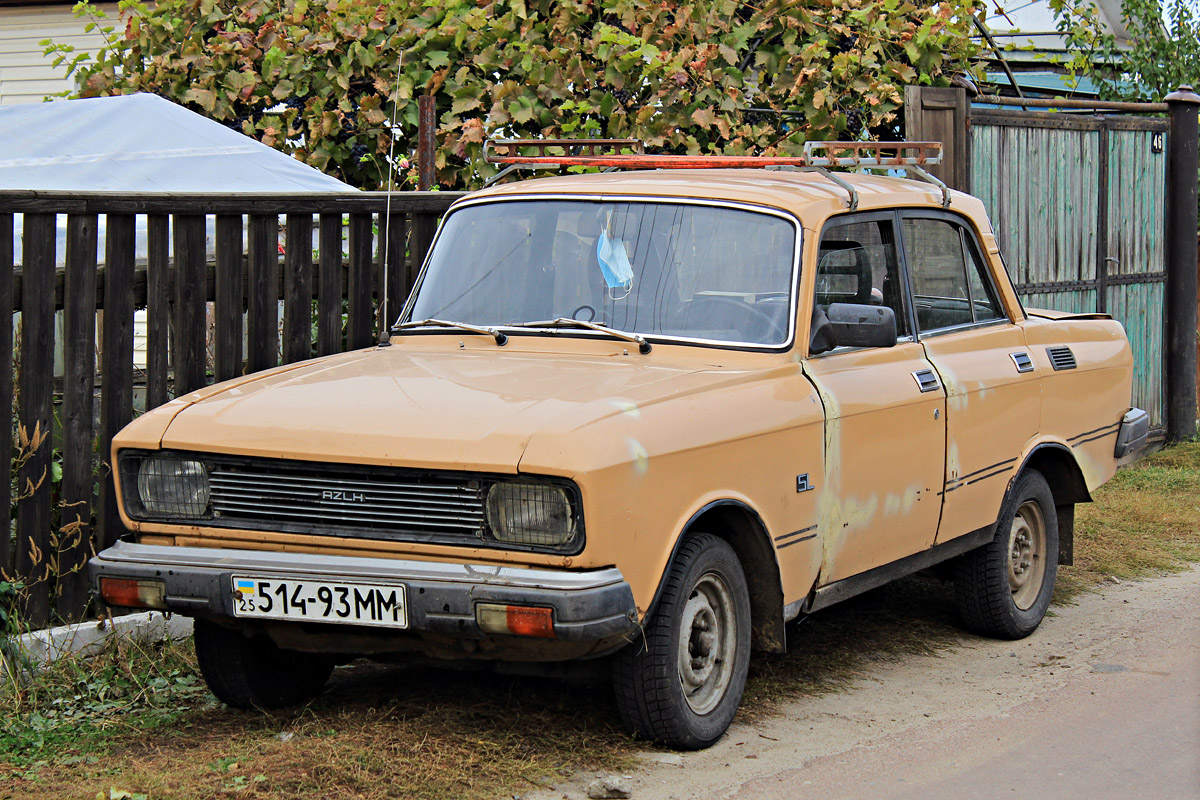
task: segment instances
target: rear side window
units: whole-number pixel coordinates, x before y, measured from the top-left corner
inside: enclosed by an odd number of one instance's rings
[[[920,332],[990,321],[1004,318],[972,243],[962,226],[944,220],[907,217],[902,220],[902,236],[905,256],[912,288],[914,308]]]

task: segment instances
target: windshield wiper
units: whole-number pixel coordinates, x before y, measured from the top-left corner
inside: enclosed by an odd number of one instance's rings
[[[427,319],[420,321],[410,321],[394,326],[393,331],[422,327],[435,327],[454,328],[474,333],[493,337],[498,347],[507,344],[508,337],[505,333],[495,328],[477,326],[461,322],[436,319]]]
[[[541,328],[579,328],[591,330],[606,334],[615,338],[637,344],[640,353],[645,354],[649,353],[652,348],[650,343],[641,335],[612,328],[594,322],[565,318],[558,318],[553,320],[518,323],[511,323],[510,327]]]

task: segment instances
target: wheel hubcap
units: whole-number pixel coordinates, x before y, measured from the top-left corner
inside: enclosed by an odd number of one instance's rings
[[[678,672],[685,699],[692,711],[699,715],[708,714],[718,705],[730,683],[734,661],[736,623],[731,592],[723,579],[715,573],[706,573],[696,584],[683,609],[679,639]]]
[[[1035,501],[1028,501],[1020,506],[1014,516],[1009,536],[1008,561],[1008,573],[1009,583],[1015,605],[1022,610],[1027,610],[1033,606],[1041,591],[1045,575],[1046,529],[1040,506]]]

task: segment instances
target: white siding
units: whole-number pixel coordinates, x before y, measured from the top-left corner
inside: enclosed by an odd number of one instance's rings
[[[74,45],[76,52],[94,52],[102,46],[104,37],[97,31],[83,32],[90,19],[74,17],[70,4],[65,5],[0,7],[0,105],[41,102],[46,96],[74,88],[73,83],[65,77],[66,65],[52,66],[54,57],[45,55],[39,42],[48,39],[58,44]],[[101,20],[101,24],[119,26],[117,3],[97,4],[110,16],[108,21]]]

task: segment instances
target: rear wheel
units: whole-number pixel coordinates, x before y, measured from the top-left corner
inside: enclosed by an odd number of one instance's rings
[[[710,534],[694,534],[683,543],[670,569],[657,607],[642,636],[615,657],[614,680],[618,711],[627,728],[634,734],[679,749],[701,749],[714,743],[726,731],[740,703],[749,663],[751,614],[746,580],[738,558],[728,543]]]
[[[1007,497],[996,534],[992,542],[961,557],[956,567],[955,586],[959,611],[967,626],[978,633],[999,638],[1015,639],[1027,636],[1038,627],[1048,608],[1056,576],[1058,557],[1058,537],[1057,514],[1052,491],[1042,474],[1030,469],[1020,477]]]
[[[194,629],[194,640],[200,669],[210,689],[218,699],[235,708],[279,708],[304,702],[313,698],[320,692],[332,672],[334,661],[330,656],[281,649],[266,635],[245,636],[242,632],[202,619],[196,619]]]

